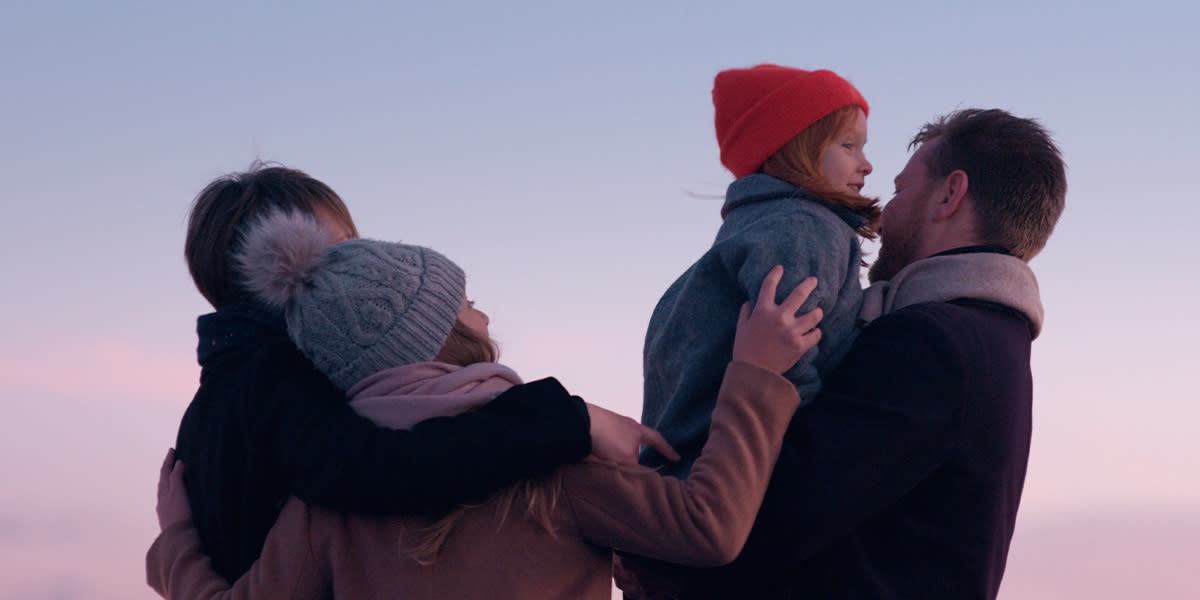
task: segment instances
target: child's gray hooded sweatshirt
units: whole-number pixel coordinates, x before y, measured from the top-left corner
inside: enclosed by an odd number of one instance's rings
[[[777,264],[785,268],[776,299],[781,300],[804,278],[815,275],[820,283],[801,311],[820,306],[824,312],[821,343],[786,374],[805,403],[815,397],[822,379],[838,364],[852,343],[863,293],[859,277],[862,258],[861,241],[855,230],[866,221],[846,209],[832,207],[788,183],[760,173],[738,179],[729,186],[722,212],[724,221],[711,248],[668,288],[651,315],[644,350],[644,402],[642,422],[660,431],[684,458],[673,464],[651,450],[643,456],[643,464],[663,466],[665,472],[681,477],[687,474],[705,442],[725,366],[729,363],[740,305],[755,298],[766,273]]]

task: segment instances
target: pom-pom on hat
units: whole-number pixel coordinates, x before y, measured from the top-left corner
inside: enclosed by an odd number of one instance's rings
[[[284,310],[289,335],[304,355],[338,387],[344,391],[368,376],[388,368],[432,360],[444,345],[457,318],[465,292],[465,277],[460,267],[436,251],[425,247],[357,238],[327,247],[328,233],[315,219],[299,212],[272,212],[249,227],[237,259],[247,289],[265,304]]]
[[[841,107],[853,105],[861,107],[865,114],[869,112],[868,103],[855,87],[830,70],[808,71],[771,64],[762,64],[754,67],[724,70],[716,75],[712,92],[715,111],[715,123],[722,164],[738,178],[757,172],[763,163],[789,140],[820,119]]]

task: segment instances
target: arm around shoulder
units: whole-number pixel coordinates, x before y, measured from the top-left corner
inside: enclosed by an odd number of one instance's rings
[[[337,389],[307,364],[308,371],[282,387],[277,420],[273,427],[272,447],[291,483],[292,492],[306,501],[338,510],[386,514],[441,512],[464,502],[478,500],[521,479],[537,476],[583,457],[590,449],[586,406],[551,379],[514,387],[480,409],[462,415],[428,420],[407,431],[380,427],[353,412]]]

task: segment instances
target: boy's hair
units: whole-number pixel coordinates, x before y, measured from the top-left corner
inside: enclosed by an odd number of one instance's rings
[[[296,211],[318,218],[324,217],[338,221],[353,238],[359,235],[348,210],[338,195],[327,185],[301,171],[280,166],[270,166],[256,160],[245,172],[227,174],[212,181],[195,198],[188,223],[184,253],[193,280],[200,293],[216,308],[242,301],[253,301],[253,296],[244,287],[236,269],[235,256],[241,248],[246,227],[273,210]]]
[[[859,234],[873,240],[877,235],[876,227],[881,211],[878,200],[837,189],[826,181],[820,167],[822,156],[829,143],[853,127],[860,108],[855,105],[842,107],[819,119],[792,138],[766,160],[760,169],[761,173],[775,177],[814,194],[831,205],[843,206],[866,220],[865,224],[857,229]]]
[[[951,113],[923,126],[910,143],[910,149],[925,143],[936,144],[928,154],[927,168],[931,177],[943,177],[955,170],[961,170],[967,174],[968,192],[974,202],[979,237],[982,242],[1003,246],[1015,256],[1028,262],[1044,247],[1064,208],[1067,185],[1064,163],[1060,151],[1049,134],[1036,120],[1020,118],[1000,109],[966,109]]]

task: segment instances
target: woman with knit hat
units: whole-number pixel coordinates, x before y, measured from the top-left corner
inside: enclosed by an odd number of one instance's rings
[[[821,310],[797,314],[816,281],[801,282],[779,305],[773,301],[783,270],[766,273],[755,309],[744,304],[713,417],[710,438],[686,481],[664,476],[646,467],[621,466],[594,460],[564,467],[547,479],[521,483],[480,504],[462,507],[440,518],[384,517],[340,513],[290,499],[269,535],[258,562],[232,586],[211,569],[191,523],[180,472],[170,454],[164,464],[158,509],[163,531],[146,557],[150,585],[166,597],[180,599],[225,597],[316,598],[338,597],[531,598],[609,598],[611,591],[611,547],[685,564],[719,565],[735,558],[750,531],[790,417],[800,402],[795,386],[780,376],[819,341]],[[496,351],[487,334],[488,319],[467,300],[463,271],[440,253],[422,247],[358,239],[327,247],[327,235],[317,222],[303,215],[280,213],[270,216],[247,235],[240,261],[248,286],[265,302],[284,309],[289,336],[318,369],[347,393],[355,410],[379,423],[397,428],[479,407],[521,379],[496,361]]]

